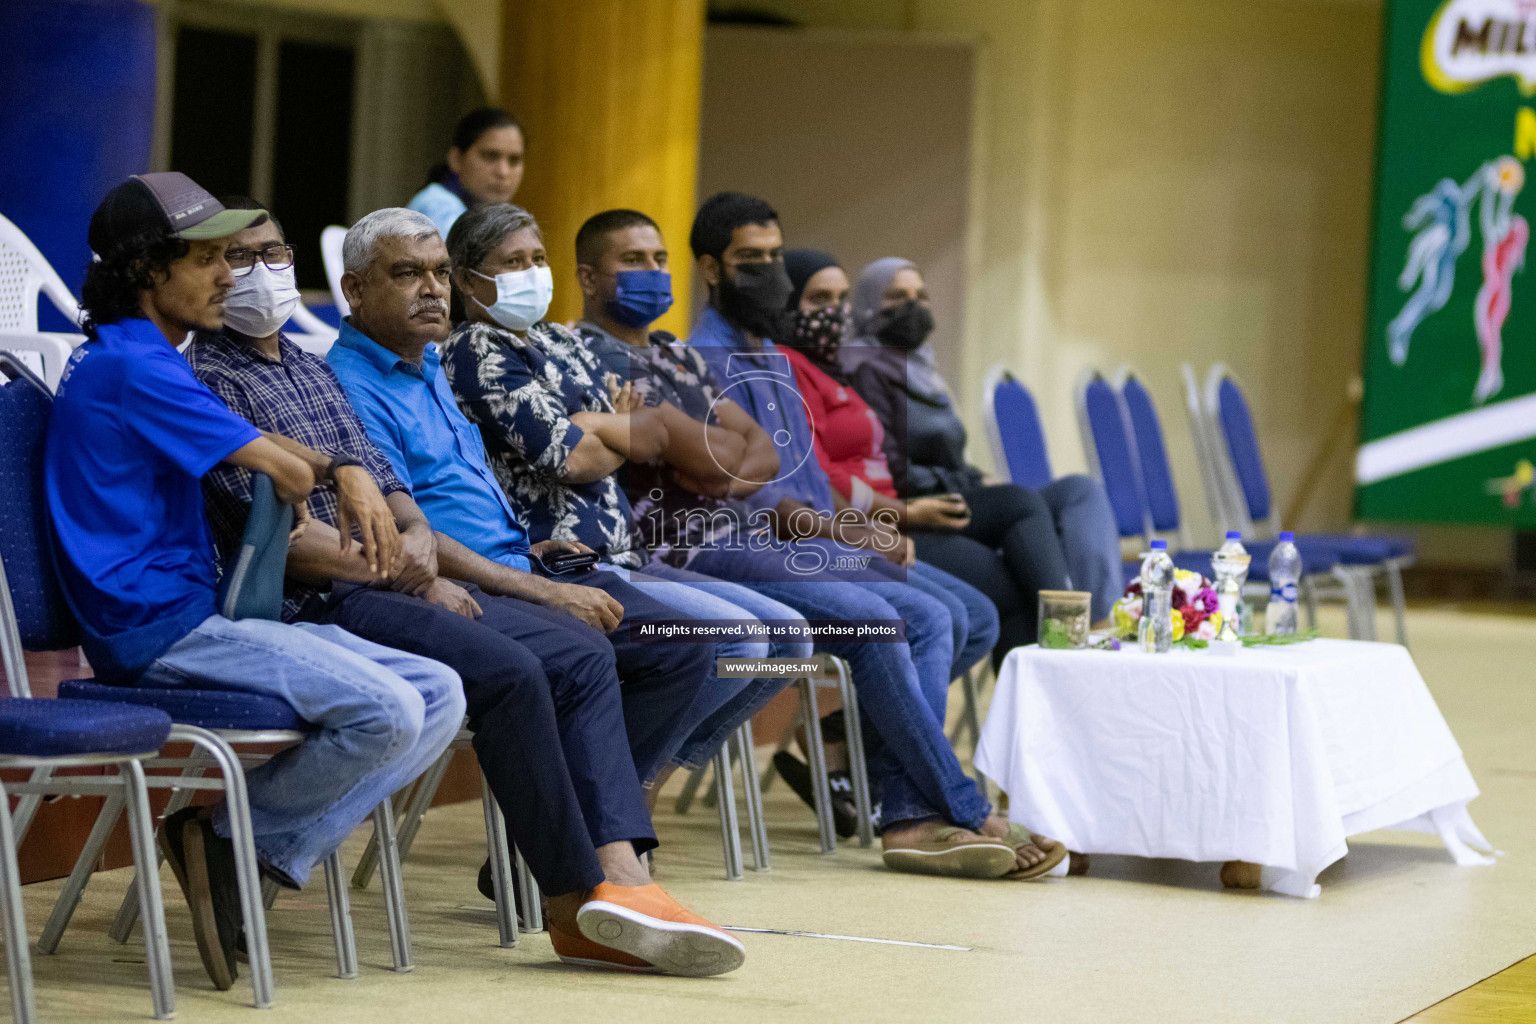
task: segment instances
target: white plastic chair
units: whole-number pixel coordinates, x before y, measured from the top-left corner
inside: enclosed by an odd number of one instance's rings
[[[37,370],[52,391],[56,388],[70,353],[84,338],[82,334],[38,332],[37,301],[40,292],[46,294],[55,307],[71,322],[79,323],[80,306],[59,276],[28,237],[11,221],[0,214],[0,349],[34,354],[23,360]]]
[[[301,302],[296,308],[289,321],[289,326],[300,328],[302,333],[288,333],[287,337],[305,351],[323,358],[338,336],[338,330],[325,323]]]
[[[350,314],[350,307],[341,289],[341,279],[344,272],[343,249],[343,242],[348,229],[338,225],[331,225],[322,230],[320,242],[322,257],[327,277],[334,301],[340,316],[345,317]]]

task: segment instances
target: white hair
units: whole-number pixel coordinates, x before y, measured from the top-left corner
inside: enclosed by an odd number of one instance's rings
[[[360,274],[365,273],[373,260],[380,239],[401,237],[416,240],[437,235],[438,230],[433,221],[422,213],[405,208],[394,207],[376,210],[359,219],[346,233],[342,248],[344,271]]]

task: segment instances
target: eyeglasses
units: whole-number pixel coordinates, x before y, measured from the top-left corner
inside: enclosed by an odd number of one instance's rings
[[[264,246],[261,250],[245,249],[236,249],[227,251],[225,257],[235,277],[247,275],[258,261],[263,263],[270,269],[276,271],[287,269],[294,264],[294,248],[290,244],[274,243]]]

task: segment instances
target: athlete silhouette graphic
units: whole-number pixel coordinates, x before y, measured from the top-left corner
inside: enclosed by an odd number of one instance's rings
[[[1387,329],[1390,358],[1395,365],[1403,365],[1407,361],[1412,334],[1422,322],[1445,305],[1453,292],[1456,262],[1469,245],[1471,235],[1470,206],[1486,174],[1486,165],[1460,186],[1452,179],[1443,179],[1416,201],[1403,219],[1403,228],[1416,233],[1409,245],[1407,261],[1397,283],[1400,291],[1408,291],[1418,285]]]
[[[1502,328],[1512,305],[1512,276],[1522,268],[1530,233],[1526,217],[1513,213],[1512,204],[1524,185],[1524,171],[1520,164],[1509,156],[1489,165],[1481,195],[1480,219],[1483,241],[1482,267],[1484,279],[1474,305],[1474,323],[1481,354],[1481,369],[1473,393],[1473,404],[1481,404],[1502,390]]]

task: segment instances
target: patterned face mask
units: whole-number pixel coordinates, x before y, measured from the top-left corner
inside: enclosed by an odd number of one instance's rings
[[[795,312],[794,343],[820,362],[834,365],[849,313],[849,307],[845,304],[821,308],[810,313]]]

